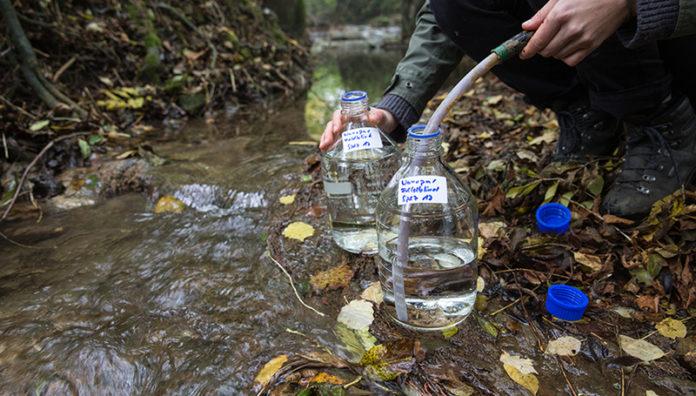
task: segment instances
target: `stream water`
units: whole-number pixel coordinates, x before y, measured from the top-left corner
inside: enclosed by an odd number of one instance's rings
[[[103,202],[45,217],[41,223],[13,224],[8,233],[33,248],[17,247],[0,239],[0,393],[69,394],[247,394],[258,368],[280,351],[302,352],[306,347],[303,338],[287,336],[286,328],[304,332],[330,348],[336,341],[332,331],[336,319],[322,319],[300,308],[288,284],[277,268],[259,259],[266,249],[264,236],[270,215],[269,204],[276,201],[291,180],[297,180],[303,169],[303,159],[315,149],[311,146],[287,144],[318,137],[343,88],[364,88],[378,98],[401,54],[363,50],[318,53],[314,84],[305,101],[258,117],[251,125],[235,123],[215,128],[195,121],[180,132],[166,134],[166,142],[154,143],[157,153],[170,161],[154,170],[158,186],[185,202],[189,208],[181,214],[154,215],[152,202],[140,194],[123,195]],[[335,249],[328,243],[323,249]]]

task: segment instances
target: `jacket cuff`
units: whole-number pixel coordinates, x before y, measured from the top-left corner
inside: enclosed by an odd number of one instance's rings
[[[399,125],[390,135],[399,142],[405,141],[406,137],[406,132],[408,128],[419,120],[420,116],[411,105],[408,101],[397,95],[393,94],[386,94],[375,107],[388,111],[396,118],[399,123]]]
[[[636,20],[619,29],[618,35],[624,45],[629,48],[636,48],[658,40],[665,39],[671,36],[675,31],[679,14],[679,0],[636,0]]]

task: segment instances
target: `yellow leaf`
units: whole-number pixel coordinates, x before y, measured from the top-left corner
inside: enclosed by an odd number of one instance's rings
[[[511,379],[528,390],[535,396],[539,389],[539,382],[537,377],[533,374],[523,374],[517,369],[513,366],[508,364],[504,364],[503,366],[506,372]]]
[[[634,339],[630,337],[622,335],[619,335],[619,342],[622,349],[625,352],[629,355],[640,359],[646,362],[658,359],[664,356],[664,352],[656,346],[642,339]]]
[[[309,281],[314,290],[319,291],[326,289],[339,289],[348,286],[352,278],[354,273],[348,264],[342,264],[342,265],[328,269],[328,270],[319,272],[311,276]]]
[[[599,257],[594,255],[586,254],[579,252],[574,252],[575,261],[588,268],[592,271],[597,271],[601,270],[603,266]]]
[[[484,240],[480,235],[478,238],[478,240],[477,257],[480,258],[481,258],[485,255],[487,251],[484,246],[483,247],[485,241]]]
[[[281,355],[274,358],[265,364],[258,373],[254,381],[259,384],[264,385],[268,384],[272,378],[278,371],[288,359],[288,355]]]
[[[485,288],[485,280],[481,277],[480,276],[477,278],[476,287],[476,291],[479,293],[483,292],[483,291]]]
[[[521,374],[525,375],[535,373],[533,374],[537,374],[537,372],[533,366],[533,362],[529,359],[509,354],[506,352],[504,350],[499,359],[500,361],[517,369]]]
[[[293,195],[289,195],[283,196],[279,198],[279,202],[284,205],[289,205],[294,203],[296,196],[295,194],[291,194]]]
[[[158,201],[155,206],[154,212],[158,214],[163,213],[181,213],[186,206],[183,202],[176,198],[172,196],[162,196]]]
[[[452,327],[448,327],[442,330],[442,334],[444,338],[448,339],[454,336],[458,333],[459,329],[455,326],[450,326]]]
[[[337,385],[341,385],[345,383],[343,380],[333,375],[324,372],[320,372],[320,373],[316,375],[309,380],[310,383],[325,383]]]
[[[656,329],[662,336],[673,339],[680,338],[685,338],[687,333],[687,328],[681,321],[670,318],[667,318],[662,321],[656,324]]]
[[[303,242],[306,239],[314,235],[314,228],[310,225],[303,222],[293,222],[287,226],[283,232],[283,234],[286,238],[293,239]]]

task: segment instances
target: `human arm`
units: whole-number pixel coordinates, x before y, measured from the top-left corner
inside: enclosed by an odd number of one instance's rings
[[[441,87],[449,75],[461,61],[464,54],[438,27],[427,0],[417,17],[416,27],[410,41],[407,53],[397,66],[395,73],[381,101],[369,111],[369,121],[398,139],[405,136],[405,130],[419,119],[427,103]],[[325,150],[331,146],[339,133],[343,130],[344,122],[338,110],[326,127],[320,143],[320,149]]]
[[[696,33],[696,0],[550,0],[539,12],[522,25],[523,29],[537,31],[521,54],[521,58],[528,59],[538,53],[543,56],[557,58],[572,66],[576,65],[612,35],[616,33],[627,47],[634,48],[662,39]]]

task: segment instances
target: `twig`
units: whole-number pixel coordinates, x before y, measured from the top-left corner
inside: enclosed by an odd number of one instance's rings
[[[74,56],[70,59],[62,66],[60,68],[52,77],[52,82],[57,82],[65,71],[73,65],[77,59],[77,58],[78,57]]]
[[[1,221],[5,220],[9,214],[17,199],[26,180],[30,170],[47,151],[56,143],[60,141],[72,138],[78,136],[88,135],[90,133],[84,132],[79,132],[59,137],[52,140],[42,149],[26,168],[17,186],[13,197],[0,220]]]
[[[9,155],[6,138],[4,131],[2,134],[3,148],[4,146],[4,153],[5,159],[9,159]]]
[[[268,256],[283,272],[288,278],[291,286],[294,292],[296,297],[302,305],[323,317],[327,315],[310,306],[303,301],[298,292],[294,284],[294,282],[291,276],[283,266],[268,252]]]
[[[32,246],[23,244],[19,242],[17,242],[8,237],[4,234],[1,231],[0,233],[0,237],[4,239],[10,243],[19,247],[33,249],[43,249],[40,247]]]
[[[348,383],[344,385],[343,386],[344,389],[347,389],[352,386],[360,382],[362,379],[363,378],[362,375],[360,375],[354,380],[349,383]]]
[[[556,356],[556,359],[559,366],[564,377],[565,381],[566,381],[573,396],[577,396],[577,394],[574,387],[570,381],[565,370],[565,369],[559,356]]]
[[[621,396],[625,396],[625,376],[624,369],[622,366],[621,371]]]
[[[38,117],[32,114],[20,107],[15,105],[1,95],[0,96],[0,101],[11,107],[17,111],[35,120]]]

